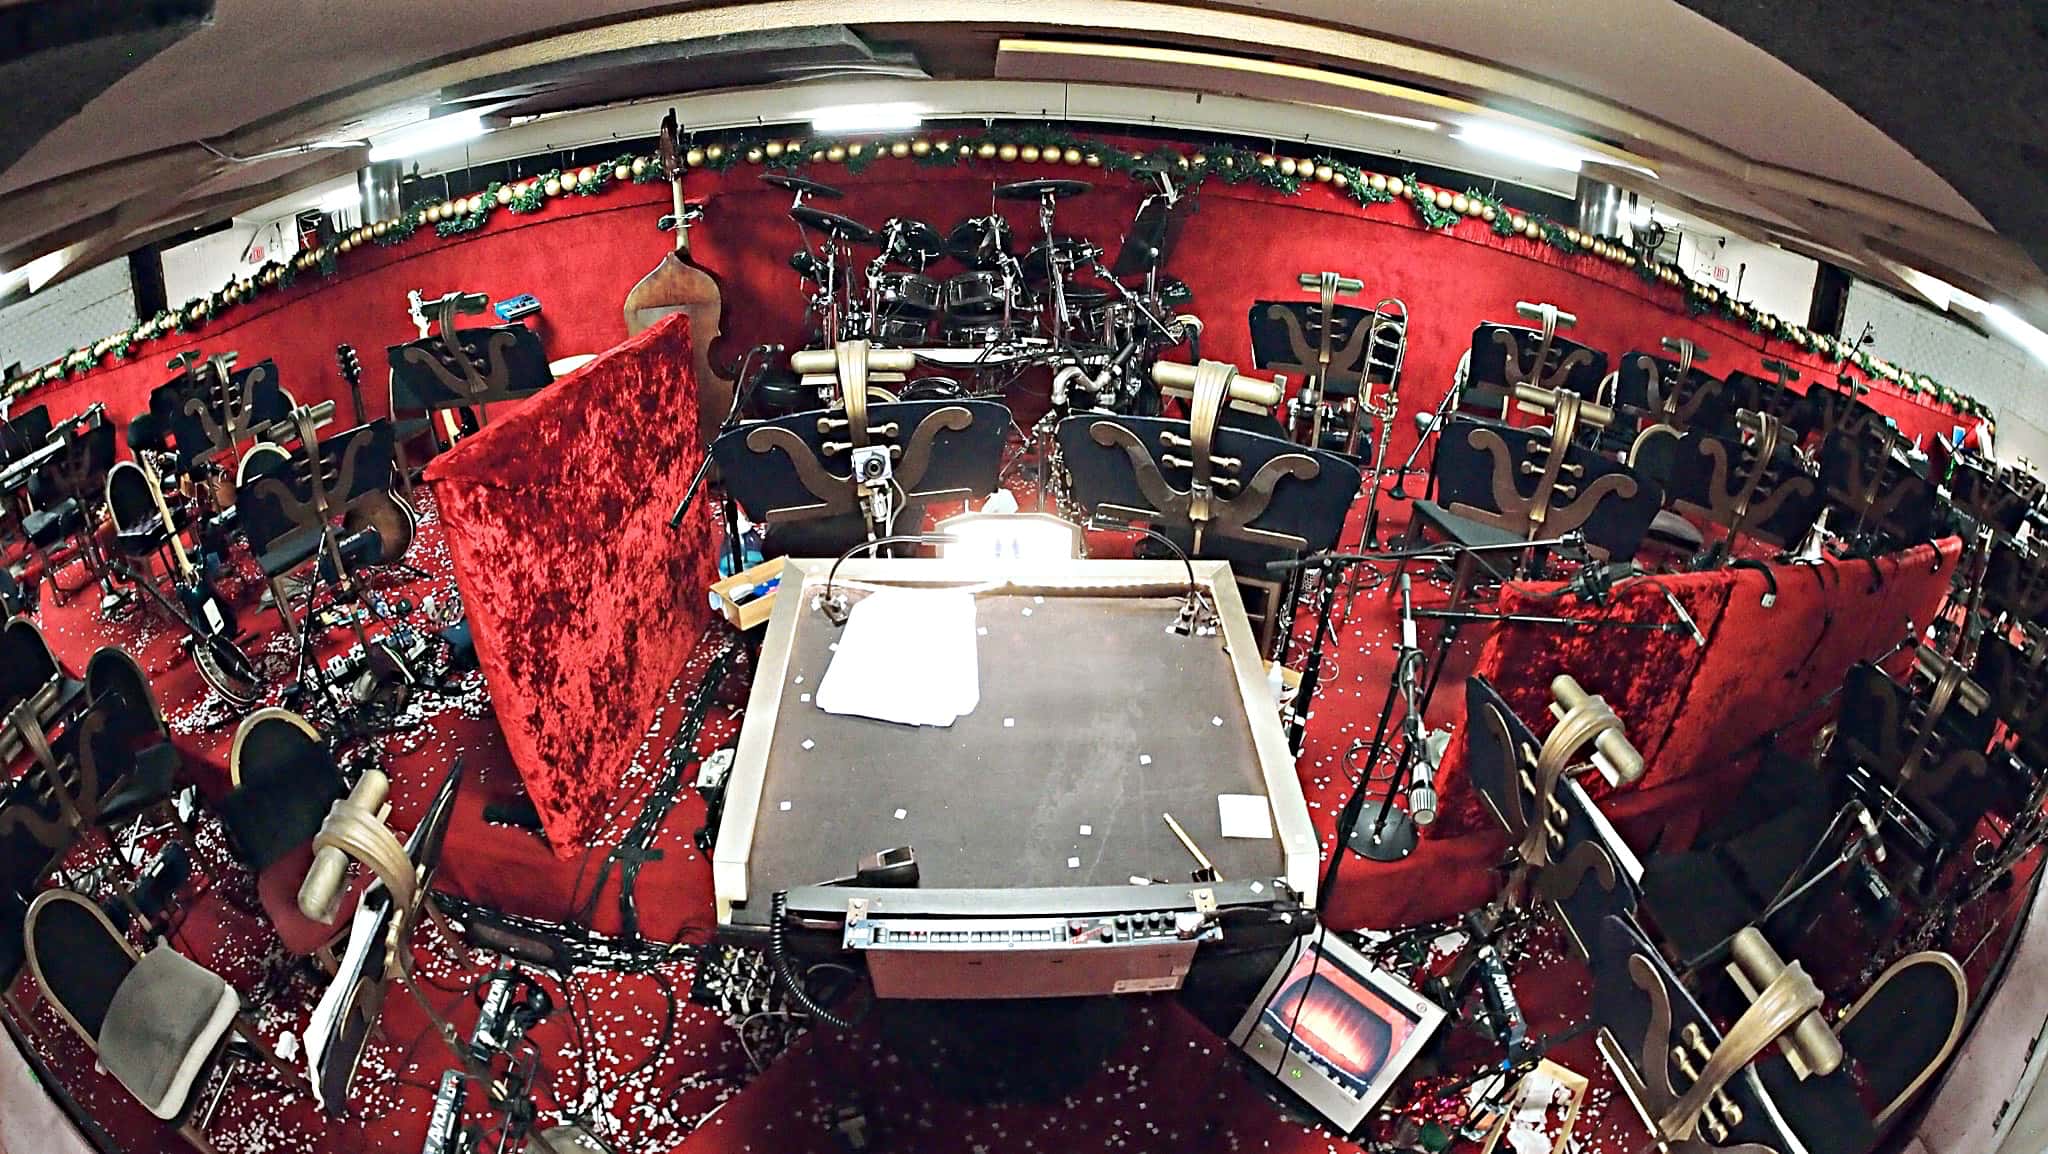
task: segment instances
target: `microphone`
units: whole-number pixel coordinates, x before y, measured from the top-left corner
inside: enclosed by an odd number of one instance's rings
[[[1876,820],[1868,808],[1860,804],[1856,808],[1856,818],[1862,829],[1860,839],[1868,853],[1875,862],[1882,863],[1886,860],[1886,852]]]
[[[1663,595],[1699,648],[1706,648],[1707,640],[1695,621],[1682,604],[1669,589],[1664,588]]]
[[[1404,571],[1400,577],[1400,584],[1402,643],[1403,648],[1411,651],[1419,648],[1416,621],[1413,615],[1411,597],[1412,592],[1410,575]]]

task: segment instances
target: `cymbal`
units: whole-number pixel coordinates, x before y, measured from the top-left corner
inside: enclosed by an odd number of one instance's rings
[[[971,267],[984,268],[996,267],[1000,258],[1010,253],[1011,230],[1007,221],[998,216],[969,218],[954,226],[947,236],[946,249],[952,256]]]
[[[796,206],[788,214],[801,225],[819,230],[838,239],[851,243],[866,244],[875,242],[877,238],[873,230],[849,217],[817,208],[807,204]]]
[[[845,194],[838,188],[805,178],[783,173],[766,173],[759,178],[764,182],[799,194],[828,199],[841,199]]]
[[[946,241],[933,226],[923,221],[909,218],[890,218],[879,231],[889,251],[922,268],[946,253]]]
[[[1036,201],[1048,193],[1056,197],[1071,197],[1086,193],[1092,186],[1088,182],[1072,179],[1042,178],[1001,185],[994,190],[995,197],[1002,199]]]

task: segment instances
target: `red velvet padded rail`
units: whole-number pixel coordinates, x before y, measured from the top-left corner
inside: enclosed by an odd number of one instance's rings
[[[663,695],[681,670],[709,615],[704,591],[715,578],[715,542],[707,503],[678,531],[667,523],[702,458],[686,318],[676,314],[568,376],[434,461],[426,474],[440,502],[455,571],[498,720],[555,853],[570,856],[602,819]]]
[[[1647,763],[1645,777],[1624,792],[1643,795],[1682,783],[1723,782],[1732,793],[1749,761],[1736,756],[1765,734],[1782,728],[1844,679],[1851,664],[1885,655],[1907,635],[1907,622],[1923,630],[1947,593],[1961,541],[1952,538],[1875,560],[1769,566],[1778,591],[1774,606],[1762,604],[1771,582],[1755,569],[1727,569],[1657,578],[1682,602],[1708,640],[1703,649],[1686,633],[1509,625],[1497,628],[1481,652],[1477,669],[1540,734],[1548,731],[1551,678],[1567,672],[1611,704]],[[1464,737],[1461,729],[1438,780],[1440,817],[1427,833],[1440,839],[1475,832],[1495,825],[1463,770]],[[1605,612],[1614,621],[1675,621],[1675,616],[1655,583],[1631,582]],[[1502,598],[1503,611],[1548,614],[1557,604],[1540,596],[1557,586],[1514,586]],[[1603,781],[1588,777],[1585,784],[1596,799],[1613,792]],[[1658,807],[1665,812],[1688,816],[1688,807]]]

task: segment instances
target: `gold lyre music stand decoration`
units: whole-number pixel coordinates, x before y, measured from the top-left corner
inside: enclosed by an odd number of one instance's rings
[[[1164,466],[1189,470],[1191,480],[1185,490],[1175,488],[1162,474],[1148,451],[1128,428],[1108,419],[1092,423],[1088,437],[1098,445],[1121,448],[1132,464],[1140,491],[1153,508],[1141,510],[1103,502],[1100,511],[1129,520],[1163,519],[1190,524],[1194,552],[1199,553],[1209,532],[1295,552],[1306,548],[1307,542],[1296,535],[1252,528],[1250,523],[1265,512],[1281,479],[1288,476],[1307,481],[1320,476],[1321,466],[1309,453],[1286,453],[1268,460],[1249,478],[1240,476],[1244,461],[1211,452],[1223,406],[1235,402],[1270,408],[1280,403],[1282,387],[1276,382],[1243,376],[1229,363],[1205,360],[1196,365],[1160,361],[1152,369],[1163,396],[1185,398],[1189,403],[1189,435],[1184,438],[1170,431],[1160,433]]]
[[[1353,375],[1362,349],[1362,337],[1369,336],[1369,327],[1363,334],[1355,328],[1340,360],[1333,360],[1332,343],[1337,324],[1337,296],[1362,293],[1363,281],[1331,271],[1298,273],[1297,281],[1302,288],[1318,292],[1318,302],[1313,308],[1317,333],[1316,352],[1293,402],[1287,427],[1295,440],[1312,447],[1321,447],[1325,406],[1332,374],[1339,369]],[[1298,356],[1303,351],[1293,312],[1282,305],[1269,310],[1286,324]]]
[[[1764,492],[1778,449],[1788,443],[1786,426],[1772,414],[1744,409],[1737,412],[1738,429],[1750,437],[1734,453],[1748,461],[1732,460],[1729,441],[1704,432],[1695,432],[1681,444],[1681,453],[1690,448],[1709,463],[1709,475],[1702,490],[1674,494],[1675,505],[1710,519],[1727,530],[1727,541],[1716,548],[1723,550],[1753,522],[1763,526],[1790,500],[1811,496],[1817,484],[1803,474],[1783,478]]]
[[[1575,314],[1562,311],[1555,304],[1518,301],[1515,306],[1518,316],[1538,322],[1539,344],[1532,357],[1524,359],[1516,332],[1507,328],[1496,328],[1493,333],[1494,342],[1503,349],[1505,380],[1512,394],[1514,385],[1526,385],[1547,391],[1563,391],[1573,370],[1582,364],[1594,364],[1593,353],[1582,348],[1576,348],[1558,360],[1557,364],[1546,369],[1559,329],[1574,327],[1578,319]]]

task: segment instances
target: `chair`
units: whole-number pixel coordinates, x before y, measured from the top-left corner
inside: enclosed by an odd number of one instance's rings
[[[1699,431],[1729,435],[1735,431],[1732,395],[1726,384],[1695,366],[1650,353],[1631,351],[1622,357],[1616,374],[1614,406],[1640,415],[1647,426],[1664,425],[1676,432]]]
[[[1515,544],[1583,531],[1588,553],[1603,560],[1626,561],[1635,555],[1663,501],[1659,488],[1630,469],[1570,441],[1579,402],[1574,394],[1556,394],[1561,404],[1553,429],[1522,429],[1460,417],[1450,421],[1439,439],[1436,462],[1438,501],[1415,500],[1405,544],[1420,545],[1432,532],[1463,548],[1454,567],[1449,607],[1459,608],[1483,571],[1497,581],[1517,566]],[[1472,549],[1499,556],[1500,560],[1484,560]]]
[[[116,462],[107,474],[105,500],[115,532],[115,548],[124,556],[140,563],[140,575],[145,579],[154,580],[149,558],[160,555],[169,543],[172,530],[166,526],[149,479],[140,466],[132,460]]]
[[[23,749],[22,741],[12,722],[16,710],[26,703],[30,708],[28,714],[42,730],[56,730],[68,723],[85,704],[85,682],[68,674],[57,661],[38,625],[26,617],[15,617],[0,632],[0,765],[11,764]]]
[[[1742,409],[1736,416],[1745,436],[1726,437],[1701,430],[1685,434],[1673,456],[1666,493],[1676,507],[1724,527],[1731,543],[1744,532],[1780,549],[1807,535],[1825,500],[1816,481],[1802,471],[1786,440],[1791,432],[1771,416]]]
[[[116,445],[114,426],[96,406],[58,427],[52,436],[64,439],[65,448],[46,462],[29,478],[27,492],[33,509],[21,522],[30,550],[39,558],[59,604],[92,584],[99,576],[99,563],[92,535],[108,472],[114,464]],[[53,555],[68,541],[72,545],[65,559],[83,561],[86,578],[70,588],[59,581]]]
[[[1946,953],[1925,950],[1899,959],[1883,972],[1845,1014],[1836,1029],[1846,1050],[1859,1059],[1867,1088],[1884,1104],[1872,1121],[1881,1132],[1941,1068],[1959,1042],[1969,1012],[1968,982],[1958,962]]]
[[[346,928],[348,916],[368,879],[359,876],[348,892],[337,926],[313,921],[299,911],[295,895],[315,854],[312,844],[332,803],[347,794],[347,787],[323,738],[306,719],[286,709],[266,708],[247,717],[237,729],[230,755],[231,792],[217,808],[238,855],[256,877],[259,900],[289,954],[326,958],[328,948]]]
[[[294,625],[285,578],[313,561],[319,554],[323,538],[317,526],[303,526],[287,511],[284,496],[299,500],[309,499],[290,454],[279,446],[267,443],[255,445],[242,458],[237,472],[236,503],[239,521],[250,549],[270,587],[274,605],[287,628]],[[286,487],[282,496],[264,482],[271,479]]]
[[[180,1134],[199,1152],[213,1150],[202,1132],[207,1117],[195,1115],[198,1089],[238,1037],[276,1069],[290,1077],[293,1072],[270,1052],[252,1022],[242,1015],[239,995],[219,976],[164,945],[141,955],[114,927],[97,905],[76,892],[59,888],[45,891],[28,907],[25,932],[29,967],[60,1017],[88,1044],[101,1066],[157,1118],[178,1124]]]
[[[1645,864],[1641,882],[1643,908],[1665,940],[1675,948],[1681,968],[1689,970],[1712,960],[1736,932],[1755,924],[1775,901],[1820,871],[1837,866],[1834,850],[1841,831],[1827,782],[1814,767],[1770,749],[1727,811],[1707,827],[1687,851],[1652,855]],[[1822,911],[1823,902],[1835,892],[1822,884],[1775,912],[1761,926],[1767,940],[1787,948]]]

